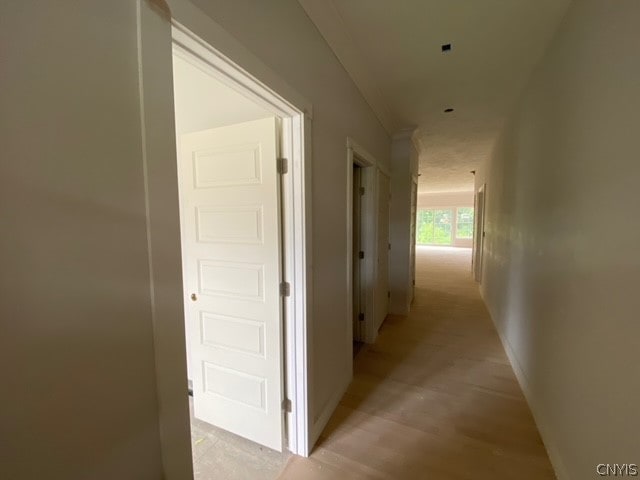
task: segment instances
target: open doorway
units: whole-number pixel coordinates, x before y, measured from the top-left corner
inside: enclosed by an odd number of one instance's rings
[[[353,164],[352,205],[352,293],[353,316],[352,320],[353,326],[353,356],[355,357],[360,350],[363,344],[364,334],[365,307],[364,284],[365,276],[363,259],[365,255],[363,241],[363,198],[365,194],[365,188],[363,184],[363,167],[355,163]]]
[[[273,469],[274,479],[287,457],[256,446],[262,445],[278,452],[283,448],[283,412],[267,405],[281,405],[284,392],[282,310],[280,292],[282,255],[279,181],[277,169],[280,143],[280,119],[193,65],[184,57],[174,54],[174,79],[184,292],[188,382],[190,387],[193,448],[196,476],[216,459],[216,471],[245,469],[250,460],[263,471]],[[216,446],[215,457],[207,448]]]
[[[484,218],[485,204],[486,186],[484,183],[478,190],[475,196],[475,226],[473,236],[474,240],[473,245],[472,266],[475,282],[482,282],[482,274],[484,242],[485,233],[484,230]]]
[[[347,237],[348,290],[351,314],[348,320],[350,340],[354,347],[354,357],[362,347],[375,341],[379,329],[388,313],[389,299],[389,223],[390,177],[389,172],[378,164],[375,158],[353,140],[349,138],[347,142]]]
[[[305,295],[304,244],[304,209],[299,194],[304,177],[301,153],[304,148],[303,115],[267,91],[261,97],[259,83],[245,76],[243,85],[238,82],[228,60],[223,58],[225,73],[208,61],[204,45],[187,33],[174,30],[173,69],[184,303],[184,322],[191,415],[192,447],[196,479],[227,473],[225,478],[275,478],[291,452],[308,454],[306,382],[306,339],[304,308]]]

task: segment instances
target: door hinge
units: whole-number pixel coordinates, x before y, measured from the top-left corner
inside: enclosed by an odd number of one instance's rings
[[[277,161],[277,172],[280,174],[286,174],[288,171],[288,162],[287,158],[278,158]]]
[[[391,250],[391,243],[388,243],[388,250]]]
[[[288,413],[291,413],[292,411],[292,403],[290,399],[286,398],[282,400],[282,410],[283,410]]]
[[[390,298],[391,297],[391,293],[389,290],[388,293],[387,297]]]
[[[290,283],[288,282],[282,282],[280,285],[280,295],[283,296],[287,297],[290,296]]]
[[[358,257],[359,255],[359,259],[364,259],[364,251],[360,251]]]
[[[364,313],[359,313],[358,317],[359,321],[363,321],[365,320],[365,316]]]
[[[362,197],[365,193],[365,187],[360,187],[360,194]]]

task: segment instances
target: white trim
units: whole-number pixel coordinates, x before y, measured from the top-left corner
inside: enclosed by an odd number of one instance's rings
[[[346,206],[347,218],[347,252],[346,256],[347,274],[347,296],[348,307],[347,320],[352,326],[353,294],[353,271],[352,266],[353,244],[353,164],[363,167],[362,176],[362,183],[365,189],[365,193],[361,213],[364,223],[362,230],[362,237],[364,241],[364,274],[361,280],[365,298],[364,311],[365,319],[359,340],[368,343],[373,343],[377,336],[377,330],[375,325],[376,313],[376,305],[375,298],[376,290],[378,247],[378,210],[377,177],[378,171],[390,177],[371,154],[352,139],[347,138],[347,186],[346,190],[347,200]],[[353,335],[352,329],[348,327],[348,345],[352,345]],[[352,358],[348,363],[352,365]]]
[[[356,155],[367,162],[367,166],[375,166],[384,174],[389,177],[391,176],[390,171],[384,166],[377,161],[375,157],[371,154],[363,147],[350,137],[347,137],[347,148],[351,150],[356,153]]]
[[[305,153],[310,151],[310,143],[305,141],[305,134],[311,130],[311,120],[300,115],[283,118],[283,132],[282,155],[289,160],[289,173],[283,177],[282,188],[283,218],[284,225],[283,234],[284,246],[293,246],[292,250],[285,248],[284,276],[290,281],[292,287],[291,296],[285,298],[285,333],[286,397],[292,401],[292,411],[286,414],[287,437],[289,450],[301,456],[308,456],[313,444],[310,440],[309,415],[309,387],[310,383],[309,348],[310,337],[309,320],[312,312],[308,307],[310,300],[311,284],[310,265],[307,260],[307,252],[311,251],[309,226],[306,222],[310,218],[309,203],[305,198],[310,198],[310,168],[305,169]]]
[[[306,457],[310,454],[308,348],[310,339],[308,327],[309,317],[308,301],[310,266],[307,260],[309,248],[310,184],[310,168],[306,165],[310,158],[310,105],[305,102],[307,114],[286,100],[183,26],[174,20],[172,24],[173,51],[224,83],[250,98],[283,119],[282,125],[283,139],[281,147],[283,155],[289,160],[289,173],[283,177],[282,187],[284,264],[283,278],[291,284],[291,296],[285,298],[284,306],[285,366],[285,396],[292,401],[292,411],[285,414],[287,446],[290,451]]]
[[[479,283],[482,283],[482,279],[484,250],[485,225],[486,211],[486,183],[483,183],[477,190],[474,195],[474,229],[472,259],[472,265],[474,280]],[[483,198],[480,206],[479,198],[480,194]]]

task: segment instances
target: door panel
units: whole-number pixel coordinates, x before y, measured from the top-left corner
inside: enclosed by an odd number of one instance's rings
[[[187,312],[189,353],[191,357],[195,417],[281,452],[283,423],[282,408],[282,315],[279,288],[281,277],[279,184],[277,174],[277,126],[275,117],[183,135],[180,140],[181,148],[179,167],[183,234],[183,255]]]

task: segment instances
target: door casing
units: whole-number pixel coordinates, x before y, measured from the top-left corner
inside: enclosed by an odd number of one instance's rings
[[[353,296],[353,275],[352,262],[353,254],[353,165],[361,167],[361,180],[360,185],[366,190],[361,199],[361,233],[362,237],[361,246],[364,252],[364,258],[360,261],[362,301],[361,310],[365,317],[361,324],[359,340],[368,343],[373,343],[377,337],[378,329],[376,325],[376,298],[380,295],[387,295],[387,292],[379,292],[377,287],[378,267],[378,245],[379,220],[378,175],[383,174],[390,178],[390,173],[365,149],[352,139],[347,138],[347,155],[346,159],[347,181],[346,197],[347,203],[347,253],[346,257],[347,271],[347,299],[349,304],[346,335],[349,346],[354,338],[352,326]]]
[[[294,453],[304,456],[309,455],[309,372],[307,356],[309,339],[307,302],[310,289],[306,253],[309,249],[310,236],[307,231],[310,193],[308,186],[310,182],[310,171],[305,165],[306,154],[310,151],[309,138],[310,116],[267,87],[186,28],[174,21],[172,27],[173,53],[186,58],[207,73],[253,100],[282,119],[282,135],[281,154],[287,160],[288,172],[283,176],[281,185],[282,191],[283,262],[283,279],[290,284],[290,296],[284,298],[283,314],[284,318],[285,354],[285,398],[291,401],[291,410],[285,412],[285,431],[287,448]]]
[[[155,4],[138,0],[136,4],[138,27],[138,56],[143,167],[144,171],[150,282],[162,463],[167,478],[185,478],[187,470],[192,468],[189,438],[185,339],[179,234],[177,161],[172,79],[172,55],[177,49],[189,56],[206,72],[260,104],[282,119],[282,153],[288,160],[288,172],[282,180],[282,201],[283,241],[286,247],[282,277],[290,283],[291,294],[283,300],[285,340],[285,397],[291,401],[291,409],[284,413],[286,425],[286,448],[299,455],[309,456],[311,445],[309,406],[311,377],[308,361],[309,345],[312,341],[310,327],[311,268],[307,253],[311,251],[311,169],[307,167],[311,149],[312,106],[309,102],[283,82],[278,76],[239,45],[231,44],[221,30],[187,5],[173,12],[156,8]],[[226,53],[252,67],[253,71],[272,82],[278,90],[268,87],[210,44],[219,44],[224,47]],[[175,19],[174,13],[207,40],[200,38]]]
[[[292,404],[291,412],[286,413],[288,449],[297,454],[308,457],[311,447],[310,390],[313,380],[308,364],[309,346],[312,342],[311,296],[312,292],[310,255],[311,249],[311,170],[308,163],[311,157],[312,104],[212,19],[206,16],[190,2],[171,1],[171,10],[164,0],[136,0],[138,86],[140,105],[141,148],[148,247],[149,285],[158,407],[158,425],[163,474],[168,480],[191,478],[193,466],[191,451],[187,390],[185,333],[181,260],[175,121],[173,95],[172,48],[178,44],[199,59],[216,77],[264,106],[283,119],[283,150],[289,160],[289,171],[283,182],[285,241],[288,248],[284,272],[291,285],[291,294],[285,301],[286,394]]]
[[[482,184],[475,195],[475,216],[474,237],[472,261],[473,272],[475,281],[481,283],[482,279],[482,270],[484,243],[484,228],[486,184]]]

